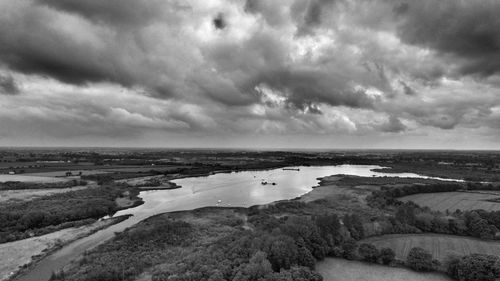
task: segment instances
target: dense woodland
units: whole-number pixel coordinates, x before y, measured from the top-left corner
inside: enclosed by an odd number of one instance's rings
[[[90,223],[104,216],[115,213],[119,208],[115,202],[115,198],[123,196],[125,189],[119,186],[104,186],[97,188],[92,188],[55,194],[35,199],[28,202],[13,202],[0,205],[0,243],[12,241],[40,235],[64,228],[83,225]]]
[[[4,182],[0,182],[0,190],[13,190],[34,189],[41,189],[64,188],[70,188],[76,186],[83,186],[87,185],[87,181],[76,179],[67,181],[48,183],[30,182],[10,181]]]

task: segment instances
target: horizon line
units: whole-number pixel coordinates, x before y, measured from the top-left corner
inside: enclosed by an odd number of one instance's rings
[[[0,150],[3,149],[130,149],[137,150],[141,149],[168,150],[215,150],[226,151],[230,150],[235,151],[454,151],[458,152],[462,151],[495,152],[500,152],[500,149],[467,149],[427,148],[350,148],[282,148],[264,147],[260,148],[246,147],[230,147],[226,148],[218,147],[168,147],[152,146],[148,147],[134,146],[68,146],[64,145],[60,146],[4,146],[0,145]]]

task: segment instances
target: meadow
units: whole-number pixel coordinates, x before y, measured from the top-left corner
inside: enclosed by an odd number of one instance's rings
[[[405,260],[411,248],[416,247],[420,247],[427,250],[432,254],[434,258],[441,261],[445,260],[448,255],[457,255],[462,256],[474,253],[494,255],[500,255],[500,242],[481,240],[473,238],[448,235],[432,234],[397,234],[393,235],[387,235],[369,238],[361,241],[374,244],[378,249],[387,247],[393,249],[396,254],[396,258],[400,260]]]
[[[368,281],[399,281],[403,280],[408,281],[448,281],[452,280],[443,274],[435,273],[419,273],[405,268],[391,267],[375,264],[366,263],[357,261],[352,261],[336,258],[328,258],[316,264],[316,271],[322,275],[324,281]]]
[[[500,211],[500,203],[488,201],[486,200],[492,200],[500,198],[500,192],[488,191],[482,192],[453,192],[427,193],[415,194],[398,198],[398,200],[405,202],[411,201],[420,206],[427,207],[433,210],[444,212],[448,210],[453,213],[457,208],[462,211],[479,209],[483,209],[486,211]]]

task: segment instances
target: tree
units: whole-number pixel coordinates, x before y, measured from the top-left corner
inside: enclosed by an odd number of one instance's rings
[[[310,269],[314,269],[315,267],[315,263],[316,261],[314,257],[307,248],[303,245],[298,245],[298,262],[297,260],[298,265],[309,267]]]
[[[415,225],[416,220],[415,211],[415,205],[410,203],[412,202],[408,202],[401,205],[397,208],[395,216],[398,221],[404,224],[413,225]]]
[[[278,271],[283,268],[288,270],[292,265],[296,265],[298,260],[298,250],[294,240],[288,236],[282,235],[281,236],[273,237],[267,250],[268,258],[271,263],[272,267],[274,271]]]
[[[387,265],[388,264],[392,263],[395,259],[395,255],[394,251],[390,248],[382,248],[380,252],[380,258],[382,263]]]
[[[218,270],[216,271],[209,277],[208,281],[225,281],[223,274]]]
[[[459,257],[455,255],[448,255],[445,260],[444,262],[445,270],[446,268],[446,273],[452,278],[456,280],[457,278],[458,280],[458,272],[460,260],[460,257]]]
[[[475,210],[471,212],[467,212],[465,215],[466,220],[466,224],[468,228],[471,235],[485,239],[493,239],[495,235],[498,230],[495,226],[489,224],[487,220],[483,219]]]
[[[433,262],[432,255],[427,251],[419,247],[415,247],[410,250],[410,251],[407,257],[407,261],[406,262],[409,267],[417,271],[430,271],[434,269],[435,268],[435,264]]]
[[[343,257],[349,260],[353,260],[357,258],[356,254],[357,246],[356,241],[355,241],[351,239],[349,240],[347,240],[342,243]]]
[[[494,281],[500,278],[500,261],[499,257],[490,255],[476,254],[471,254],[473,255],[466,256],[460,259],[458,263],[457,270],[457,274],[458,280],[463,281]]]
[[[324,258],[329,251],[329,248],[327,243],[320,235],[318,227],[309,219],[305,217],[291,217],[279,228],[283,233],[291,237],[296,241],[303,239],[304,244],[314,257],[320,260]]]
[[[303,267],[294,267],[290,269],[291,276],[293,281],[323,281],[323,279],[321,275],[316,272],[310,270],[310,269]]]
[[[378,250],[374,245],[366,243],[364,243],[359,246],[358,251],[359,254],[362,260],[369,262],[376,263],[378,259],[380,254]]]
[[[316,217],[315,222],[319,230],[320,234],[325,240],[331,248],[338,244],[342,239],[340,231],[341,229],[341,225],[338,217],[335,213],[330,215],[324,215]]]
[[[270,262],[268,261],[264,252],[258,250],[251,258],[248,264],[243,266],[242,270],[237,273],[234,280],[242,280],[255,281],[259,280],[269,274],[273,272]]]
[[[348,215],[350,214],[346,214],[343,218],[343,221],[345,226],[349,231],[353,239],[358,240],[362,239],[364,236],[364,230],[361,219],[358,215],[354,214]]]

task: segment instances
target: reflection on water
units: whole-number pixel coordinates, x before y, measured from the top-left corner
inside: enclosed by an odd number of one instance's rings
[[[300,171],[277,169],[262,171],[251,171],[217,174],[204,177],[198,177],[173,180],[183,188],[171,190],[144,191],[139,194],[145,203],[137,207],[118,212],[115,216],[133,214],[131,218],[67,245],[60,250],[38,263],[29,273],[16,279],[33,281],[48,280],[52,272],[57,270],[87,250],[113,237],[115,232],[120,232],[146,218],[160,213],[194,209],[209,206],[230,206],[247,207],[253,205],[269,203],[275,201],[294,198],[310,191],[318,182],[317,178],[338,174],[343,174],[370,177],[381,176],[431,178],[410,173],[390,174],[370,171],[381,166],[357,165],[341,165],[338,166],[298,167]],[[266,181],[277,185],[262,185],[261,181]]]
[[[431,178],[411,173],[404,173],[390,174],[371,171],[381,166],[365,165],[340,165],[338,166],[330,166],[296,167],[300,171],[292,170],[277,169],[262,171],[248,171],[216,174],[205,177],[194,177],[175,180],[173,181],[183,188],[171,190],[144,191],[139,194],[146,203],[135,208],[121,211],[116,215],[132,214],[142,219],[155,214],[172,211],[186,210],[209,206],[231,206],[246,207],[254,205],[269,203],[275,201],[294,198],[310,191],[318,182],[317,178],[338,174],[344,174],[368,177],[377,176],[386,176]],[[263,185],[261,182],[276,183],[276,185]]]

